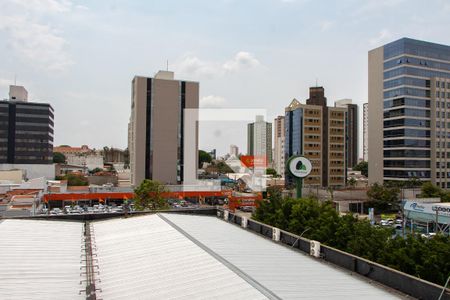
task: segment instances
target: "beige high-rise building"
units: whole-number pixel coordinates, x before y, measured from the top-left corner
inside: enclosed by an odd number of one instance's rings
[[[368,160],[368,103],[364,103],[363,106],[363,160],[367,162]]]
[[[285,171],[285,158],[284,151],[285,137],[284,116],[279,116],[274,119],[274,149],[273,164],[274,168],[278,174],[284,177]]]
[[[301,155],[309,159],[312,164],[312,171],[304,180],[304,185],[327,187],[340,187],[345,186],[346,182],[345,154],[346,148],[345,139],[346,135],[345,130],[345,115],[348,109],[340,107],[328,107],[324,93],[324,87],[312,87],[310,90],[310,98],[306,100],[306,104],[302,104],[295,98],[285,110],[285,161],[294,155]],[[286,176],[286,185],[290,186],[294,183],[292,176]]]
[[[188,149],[197,152],[198,146],[198,127],[194,125],[195,131],[185,131],[185,109],[197,109],[199,105],[199,83],[174,79],[174,73],[167,71],[159,71],[153,78],[137,76],[132,80],[132,90],[131,113],[129,129],[129,142],[131,177],[131,184],[136,187],[145,179],[157,180],[165,184],[179,184],[183,183],[185,159],[185,135],[195,135],[195,149]],[[197,156],[191,159],[197,160]]]

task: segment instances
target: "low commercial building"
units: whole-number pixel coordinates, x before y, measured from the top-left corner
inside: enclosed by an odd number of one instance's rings
[[[330,299],[338,295],[344,299],[400,299],[404,295],[379,284],[375,284],[354,273],[322,261],[317,257],[284,246],[211,216],[163,213],[130,218],[89,222],[87,234],[82,222],[23,220],[6,220],[0,223],[0,234],[4,243],[0,243],[0,252],[9,253],[1,272],[9,280],[3,280],[0,298],[20,299],[31,298],[48,298],[49,293],[58,293],[58,299],[87,299],[86,295],[91,295],[90,299],[260,299],[299,299],[303,298]],[[18,251],[8,252],[12,244]],[[23,264],[24,257],[28,257],[27,264]]]
[[[411,200],[405,201],[403,208],[403,213],[405,218],[410,225],[410,228],[413,232],[415,229],[415,225],[421,225],[426,228],[426,233],[433,232],[439,232],[449,234],[450,226],[450,203],[443,203],[437,202],[431,203],[425,202],[420,199],[415,200]]]

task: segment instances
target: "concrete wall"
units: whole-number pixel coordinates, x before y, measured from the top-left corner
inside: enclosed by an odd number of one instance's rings
[[[151,141],[153,149],[153,175],[153,179],[166,184],[177,184],[177,158],[180,104],[180,96],[181,84],[179,81],[169,80],[153,79],[152,118],[152,130]]]
[[[0,164],[0,170],[23,170],[26,179],[33,179],[43,177],[49,180],[53,180],[55,177],[55,164]]]
[[[22,183],[23,173],[23,171],[21,170],[1,170],[0,173],[0,181],[7,181],[18,184]]]
[[[118,184],[118,180],[117,176],[89,176],[87,177],[89,184],[97,185],[101,185],[111,183],[115,186],[119,185]]]
[[[369,51],[368,60],[368,109],[370,113],[368,116],[368,154],[370,155],[369,166],[369,184],[378,183],[383,183],[383,100],[383,60],[384,54],[383,47],[380,47],[373,50]]]

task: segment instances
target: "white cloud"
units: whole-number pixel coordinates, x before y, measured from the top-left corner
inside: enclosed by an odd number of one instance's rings
[[[363,16],[367,18],[367,17],[376,13],[383,12],[387,9],[395,7],[399,5],[404,2],[406,1],[404,0],[370,0],[365,2],[359,1],[356,2],[355,9],[351,14],[354,16]]]
[[[220,72],[218,66],[214,63],[200,60],[198,57],[191,55],[186,55],[180,63],[176,64],[175,70],[182,74],[187,74],[195,76],[206,77],[211,77],[215,75]]]
[[[196,56],[191,54],[186,55],[177,63],[175,63],[174,69],[178,74],[192,76],[197,78],[200,77],[212,78],[215,76],[220,76],[228,72],[237,72],[246,69],[256,68],[262,64],[255,58],[253,54],[244,51],[240,51],[231,59],[223,63],[202,60]]]
[[[73,64],[73,62],[66,50],[68,43],[62,35],[63,34],[47,21],[44,23],[40,21],[43,15],[53,14],[57,15],[71,11],[73,7],[72,1],[64,0],[10,0],[3,3],[0,12],[0,32],[3,32],[8,46],[13,51],[12,55],[16,56],[25,63],[38,69],[49,71],[59,71],[64,70],[69,66]]]
[[[73,5],[71,1],[65,0],[10,0],[10,2],[19,6],[26,10],[31,11],[46,13],[58,13],[67,12],[71,10]]]
[[[200,107],[203,108],[223,108],[226,103],[226,102],[225,98],[219,96],[211,95],[207,95],[209,96],[202,97],[200,100]]]
[[[0,88],[10,87],[8,86],[11,85],[14,83],[12,80],[0,78]]]
[[[377,36],[370,39],[369,42],[372,46],[379,45],[388,41],[393,37],[392,33],[387,29],[382,29],[378,34]]]
[[[324,32],[328,30],[333,26],[333,22],[326,20],[322,22],[321,21],[320,27],[322,32]]]
[[[223,68],[227,71],[233,71],[231,72],[239,71],[243,69],[248,69],[260,66],[261,65],[259,61],[255,58],[253,54],[249,53],[250,52],[241,51],[236,54],[234,58],[230,60],[223,64]]]

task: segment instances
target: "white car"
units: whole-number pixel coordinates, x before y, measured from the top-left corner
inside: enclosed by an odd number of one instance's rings
[[[422,237],[425,238],[429,239],[434,237],[435,235],[436,237],[436,233],[432,232],[431,233],[425,234],[421,234]]]

